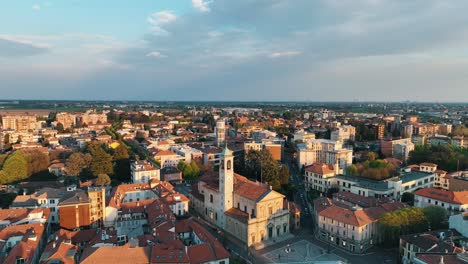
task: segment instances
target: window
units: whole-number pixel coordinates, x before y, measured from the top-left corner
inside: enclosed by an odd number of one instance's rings
[[[269,214],[272,215],[273,213],[273,209],[270,205],[268,209],[269,210]]]
[[[210,194],[210,202],[213,203],[213,196],[214,195]]]
[[[50,202],[50,204],[55,204],[55,200],[53,199],[51,199]]]
[[[227,163],[227,169],[230,170],[231,168],[231,160],[228,160]]]
[[[247,206],[244,206],[244,212],[247,212]]]
[[[16,259],[16,264],[22,264],[26,263],[26,259],[19,257]]]
[[[240,203],[238,203],[237,208],[240,209]]]

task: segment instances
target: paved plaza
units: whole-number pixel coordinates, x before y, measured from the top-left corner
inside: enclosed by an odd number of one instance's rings
[[[305,240],[301,240],[290,245],[285,246],[281,248],[274,250],[262,255],[272,263],[347,263],[346,259],[340,257],[332,253],[331,254],[327,254],[326,250],[319,247]]]

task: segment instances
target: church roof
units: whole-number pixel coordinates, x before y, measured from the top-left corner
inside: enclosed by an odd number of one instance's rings
[[[267,186],[258,182],[254,182],[249,180],[244,177],[237,174],[235,174],[236,179],[236,183],[234,186],[234,193],[239,195],[250,200],[256,201],[260,200],[265,196],[272,190]]]
[[[225,215],[229,216],[242,222],[247,222],[249,218],[249,214],[240,210],[236,208],[232,208],[226,211],[225,210]]]
[[[245,177],[238,174],[234,173],[234,193],[240,196],[253,201],[258,201],[260,200],[271,192],[271,190],[268,185],[263,184],[259,182],[255,182],[250,180]],[[205,183],[205,187],[211,189],[215,191],[219,191],[219,174],[212,172],[211,173],[207,173],[199,180]]]

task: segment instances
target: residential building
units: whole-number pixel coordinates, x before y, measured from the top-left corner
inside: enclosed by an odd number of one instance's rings
[[[6,115],[2,116],[2,129],[5,130],[11,130],[19,132],[26,132],[30,130],[35,130],[39,128],[40,128],[37,121],[37,116],[35,115]]]
[[[337,201],[334,201],[327,198],[319,198],[314,201],[315,216],[317,221],[318,233],[319,238],[340,248],[351,252],[362,253],[383,240],[381,228],[378,224],[378,219],[385,213],[404,208],[406,206],[402,203],[396,202],[385,203],[375,207],[364,208],[351,207]]]
[[[359,177],[340,175],[336,176],[336,182],[340,191],[351,192],[362,196],[379,198],[386,197],[390,197],[394,199],[399,200],[404,192],[413,192],[421,188],[428,188],[433,186],[435,179],[434,173],[414,170],[405,167],[400,173],[400,175],[387,179],[378,181]]]
[[[447,177],[449,182],[449,190],[454,191],[461,191],[468,190],[468,171],[460,171],[449,174]]]
[[[415,192],[415,201],[414,206],[422,208],[433,205],[439,206],[445,208],[451,214],[456,214],[462,212],[468,211],[468,191],[461,191],[457,192],[440,189],[430,188],[423,188]]]
[[[346,145],[351,141],[355,142],[355,135],[356,131],[355,127],[354,127],[350,125],[342,125],[344,126],[339,126],[331,132],[331,137],[330,139],[334,141],[338,141]]]
[[[0,247],[0,262],[4,263],[21,264],[38,263],[41,254],[42,248],[46,241],[48,235],[45,231],[45,227],[40,224],[26,224],[22,225],[18,225],[6,227],[0,231],[0,239],[3,243]]]
[[[60,227],[65,228],[63,229],[73,230],[91,226],[92,224],[90,214],[90,200],[84,192],[76,192],[75,195],[59,203],[59,211]]]
[[[47,187],[39,190],[29,195],[24,195],[26,194],[16,196],[9,208],[15,209],[20,208],[28,208],[32,209],[37,208],[50,208],[50,223],[59,223],[59,203],[63,200],[68,198],[74,195],[74,192],[70,192],[65,188],[56,189],[54,188]]]
[[[456,230],[458,232],[464,237],[468,238],[468,212],[464,212],[460,214],[451,215],[449,218],[449,227]]]
[[[151,181],[153,179],[160,180],[160,169],[148,161],[144,160],[140,160],[136,161],[132,161],[131,165],[132,183],[147,183]]]
[[[467,264],[468,262],[468,253],[456,253],[458,254],[452,253],[416,253],[414,259],[413,257],[413,262],[416,264],[446,264],[444,263],[451,264]]]
[[[91,226],[94,227],[102,227],[105,220],[106,197],[106,189],[103,187],[88,187],[87,191],[90,204],[90,208],[89,211]]]
[[[334,166],[330,164],[321,163],[317,162],[305,168],[305,187],[310,190],[316,190],[322,192],[327,192],[329,188],[336,187],[336,180],[335,175],[336,175]]]
[[[382,154],[386,157],[394,157],[405,161],[408,159],[410,151],[414,150],[414,145],[411,140],[411,138],[402,138],[404,139],[388,140],[381,140],[381,150]]]
[[[158,152],[154,155],[154,159],[161,165],[161,168],[170,167],[175,167],[178,165],[179,161],[184,160],[182,156],[177,155],[176,153],[168,150],[163,150]]]
[[[298,149],[298,153],[297,160],[299,167],[311,165],[312,164],[318,162],[335,165],[334,166],[337,174],[344,173],[347,167],[352,164],[352,159],[353,151],[349,149],[344,149],[343,144],[337,141],[328,140],[324,139],[316,139],[312,140],[309,140],[303,143],[297,145]]]
[[[443,230],[424,232],[426,233],[404,235],[400,236],[400,241],[399,250],[402,263],[416,263],[414,259],[417,253],[446,253],[448,252],[453,253],[461,252],[461,249],[454,246],[452,241],[461,235],[453,229],[451,230]]]
[[[64,129],[73,128],[76,124],[76,118],[77,116],[75,114],[62,112],[63,113],[57,113],[56,117],[56,121],[57,125],[58,123],[62,124]]]
[[[161,169],[161,176],[164,181],[169,182],[172,184],[174,184],[181,183],[183,179],[182,176],[182,172],[176,167],[166,167]]]

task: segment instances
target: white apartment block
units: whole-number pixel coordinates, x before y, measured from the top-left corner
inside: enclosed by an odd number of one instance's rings
[[[444,189],[429,188],[425,188],[419,190],[415,192],[415,201],[414,206],[422,208],[430,206],[439,206],[444,208],[451,214],[457,214],[461,212],[468,212],[468,191],[461,191],[459,192],[443,190]]]
[[[331,140],[336,141],[338,141],[342,143],[347,144],[350,142],[348,141],[354,141],[355,139],[355,135],[356,131],[355,127],[354,127],[350,125],[346,125],[344,126],[340,126],[331,132]]]
[[[312,164],[318,162],[334,165],[337,174],[341,174],[345,171],[348,166],[352,164],[353,150],[343,148],[343,144],[341,142],[323,139],[312,139],[298,145],[298,155],[297,159],[299,167],[311,165]]]
[[[136,161],[132,162],[131,166],[132,180],[133,183],[147,183],[151,181],[153,179],[160,180],[160,169],[156,167],[147,161],[143,160],[144,161]]]

